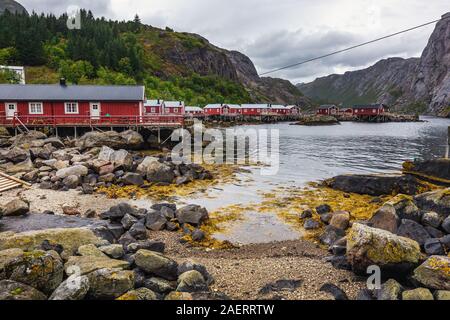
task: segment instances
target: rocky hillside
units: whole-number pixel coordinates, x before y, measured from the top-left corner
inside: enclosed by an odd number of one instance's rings
[[[0,14],[1,14],[6,10],[7,10],[12,13],[24,13],[28,14],[28,13],[24,7],[22,5],[15,1],[11,0],[0,0]]]
[[[0,15],[0,64],[26,65],[26,79],[30,83],[55,83],[59,77],[65,77],[70,83],[81,84],[129,84],[140,83],[146,85],[148,97],[159,98],[167,100],[185,100],[187,104],[202,105],[209,103],[248,103],[253,102],[291,104],[308,102],[291,82],[279,79],[260,78],[251,60],[241,53],[220,48],[210,43],[207,39],[195,34],[176,32],[169,28],[162,29],[143,24],[137,15],[133,21],[111,21],[94,17],[90,11],[82,10],[81,15],[82,30],[73,31],[66,29],[66,16],[56,17],[52,15],[40,16],[33,13],[31,16]],[[11,7],[12,1],[2,1],[3,6]]]
[[[362,103],[382,102],[390,105],[399,110],[411,112],[421,112],[445,116],[450,115],[450,13],[447,13],[437,25],[421,57],[408,59],[392,58],[380,61],[367,69],[346,73],[342,75],[332,75],[317,79],[309,84],[299,84],[298,88],[308,97],[321,102],[343,103],[347,105]]]

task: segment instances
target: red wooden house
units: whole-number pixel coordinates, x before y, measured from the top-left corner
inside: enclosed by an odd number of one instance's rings
[[[320,115],[337,115],[339,111],[339,108],[335,105],[321,105],[317,111],[317,114]]]
[[[295,105],[291,105],[287,106],[289,110],[290,115],[299,115],[301,111],[300,107]]]
[[[382,115],[387,112],[389,112],[389,108],[386,105],[382,104],[371,104],[367,105],[355,105],[353,108],[353,114],[356,116],[375,116]]]
[[[255,116],[266,115],[270,113],[271,109],[269,104],[244,104],[241,106],[242,110],[242,114],[248,116]]]
[[[241,105],[233,104],[228,104],[228,106],[230,109],[229,111],[231,116],[237,116],[242,115],[242,109]]]
[[[185,111],[185,105],[183,101],[165,101],[164,104],[164,114],[169,115],[183,115],[184,117]]]
[[[226,104],[209,104],[204,107],[204,111],[207,116],[215,116],[226,115],[230,114],[230,106]]]
[[[279,115],[290,115],[290,111],[291,111],[289,107],[282,105],[272,105],[271,107],[272,113]]]
[[[144,114],[149,115],[158,115],[163,113],[164,109],[164,101],[159,99],[155,100],[147,100],[144,104]]]
[[[194,106],[186,106],[185,109],[185,116],[190,117],[197,118],[201,118],[205,116],[204,110],[202,108]]]
[[[145,91],[143,86],[78,86],[66,85],[63,79],[59,85],[0,85],[0,120],[7,126],[19,120],[26,125],[48,124],[59,125],[66,125],[73,124],[78,125],[105,120],[111,120],[117,117],[126,117],[131,121],[142,116]]]

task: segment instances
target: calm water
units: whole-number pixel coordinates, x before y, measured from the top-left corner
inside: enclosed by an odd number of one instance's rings
[[[303,186],[308,182],[321,180],[341,174],[352,173],[373,173],[398,172],[405,160],[437,158],[445,155],[447,142],[447,129],[450,124],[450,119],[424,118],[424,123],[397,123],[375,124],[345,122],[337,126],[306,127],[283,124],[248,126],[248,128],[278,129],[280,133],[280,170],[276,176],[260,176],[259,169],[253,168],[251,173],[240,175],[245,182],[223,186],[212,191],[209,197],[200,196],[196,199],[185,199],[186,202],[199,204],[213,210],[233,204],[257,203],[261,200],[259,191],[269,191],[280,186]],[[298,232],[291,229],[276,217],[248,212],[246,222],[233,226],[228,234],[216,236],[219,238],[241,243],[252,243],[294,239],[299,237]]]

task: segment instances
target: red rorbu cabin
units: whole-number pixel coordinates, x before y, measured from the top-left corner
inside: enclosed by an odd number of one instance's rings
[[[334,115],[338,114],[339,110],[337,106],[335,105],[323,105],[321,106],[320,106],[317,112],[318,115]]]
[[[270,113],[270,106],[267,104],[244,104],[241,106],[242,110],[242,114],[244,115],[251,116],[255,116],[266,115]]]
[[[271,105],[272,113],[279,115],[289,115],[290,113],[290,108],[286,106],[282,105]]]
[[[355,105],[353,108],[353,114],[356,116],[375,116],[382,115],[387,112],[389,112],[389,108],[386,105],[382,104],[372,104],[368,105]]]
[[[230,114],[230,106],[226,104],[209,104],[205,106],[204,111],[207,116],[215,116],[226,115]]]
[[[164,104],[164,114],[169,115],[183,115],[184,117],[185,111],[185,105],[183,101],[165,101]]]
[[[13,126],[17,122],[21,122],[25,125],[52,125],[56,126],[71,125],[83,125],[105,121],[111,122],[118,121],[123,121],[125,125],[138,121],[143,113],[145,91],[143,86],[118,86],[66,85],[63,78],[59,85],[16,85],[10,84],[0,85],[0,122],[7,126]]]
[[[185,116],[195,118],[201,118],[205,116],[205,114],[202,108],[194,106],[186,106],[185,109]]]
[[[159,115],[163,113],[164,106],[164,102],[165,101],[157,99],[159,100],[147,100],[144,104],[144,114],[149,115]]]
[[[292,115],[299,115],[301,110],[299,106],[293,105],[288,106],[287,107],[289,110],[289,114]]]

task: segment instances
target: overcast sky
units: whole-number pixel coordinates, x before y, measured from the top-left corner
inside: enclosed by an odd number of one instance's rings
[[[205,37],[214,44],[229,49],[237,50],[247,55],[253,60],[259,72],[262,72],[324,54],[437,19],[450,10],[450,0],[255,0],[70,0],[19,0],[29,11],[61,13],[66,11],[69,5],[76,5],[83,8],[91,9],[96,16],[105,16],[112,19],[132,19],[137,12],[141,18],[142,22],[159,27],[169,26],[177,31],[183,31],[197,33]],[[296,68],[275,73],[270,76],[289,79],[294,83],[311,81],[317,77],[366,67],[383,58],[394,56],[407,57],[420,56],[434,28],[433,25],[391,39]]]

